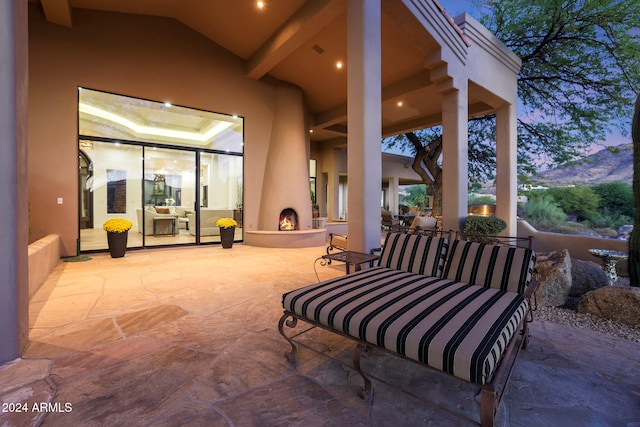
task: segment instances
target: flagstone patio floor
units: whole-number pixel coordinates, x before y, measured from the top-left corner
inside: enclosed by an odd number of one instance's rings
[[[93,255],[90,261],[71,263],[60,262],[30,303],[30,342],[22,358],[0,366],[0,426],[181,426],[465,426],[480,421],[476,387],[376,350],[363,361],[363,369],[373,376],[373,394],[365,401],[356,396],[361,380],[350,365],[354,342],[314,328],[297,339],[302,344],[297,365],[289,364],[283,355],[289,346],[277,331],[282,293],[317,281],[313,264],[326,248],[268,249],[237,244],[231,249],[204,247],[129,251],[124,258],[112,259],[106,254]],[[537,320],[531,327],[531,346],[520,355],[495,424],[501,426],[640,426],[640,344],[594,332]],[[320,280],[344,274],[344,265],[316,265]]]

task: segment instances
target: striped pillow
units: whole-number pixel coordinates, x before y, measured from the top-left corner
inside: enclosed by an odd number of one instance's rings
[[[518,294],[380,267],[376,267],[298,289],[283,295],[283,309],[301,317],[409,358],[476,384],[483,384],[490,381],[508,344],[515,334],[528,309],[528,301]]]
[[[386,237],[380,258],[379,266],[434,277],[440,277],[443,268],[446,255],[449,244],[447,239],[439,237],[411,234],[393,233],[389,233]]]
[[[531,279],[536,258],[533,250],[520,247],[500,246],[457,240],[452,245],[447,263],[444,270],[443,278],[456,281],[523,294],[527,285]]]

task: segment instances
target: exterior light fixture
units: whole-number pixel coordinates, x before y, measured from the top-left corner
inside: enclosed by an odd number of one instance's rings
[[[343,64],[342,61],[337,61],[336,63],[336,67],[337,69],[341,69],[343,68]]]
[[[168,108],[172,106],[173,105],[169,102],[164,102],[164,106]]]
[[[398,101],[397,104],[398,107],[402,107],[403,105],[403,101]]]

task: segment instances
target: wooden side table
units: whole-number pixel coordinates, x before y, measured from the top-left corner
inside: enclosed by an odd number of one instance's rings
[[[353,251],[343,251],[324,255],[323,254],[321,258],[329,262],[333,261],[337,261],[344,262],[346,267],[346,273],[349,274],[350,272],[350,266],[354,266],[355,271],[361,270],[363,264],[369,263],[370,267],[373,267],[373,262],[379,258],[377,255],[369,254]]]
[[[176,226],[176,222],[177,216],[173,217],[172,216],[168,217],[154,217],[153,220],[153,234],[154,236],[161,235],[168,235],[175,236]],[[170,227],[170,232],[166,233],[157,233],[157,224],[159,221],[163,221],[170,222],[168,226]]]

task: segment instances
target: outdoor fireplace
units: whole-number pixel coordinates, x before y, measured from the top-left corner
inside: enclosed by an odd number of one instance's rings
[[[279,217],[279,226],[278,231],[292,231],[298,229],[298,223],[296,211],[290,208],[282,210]]]

